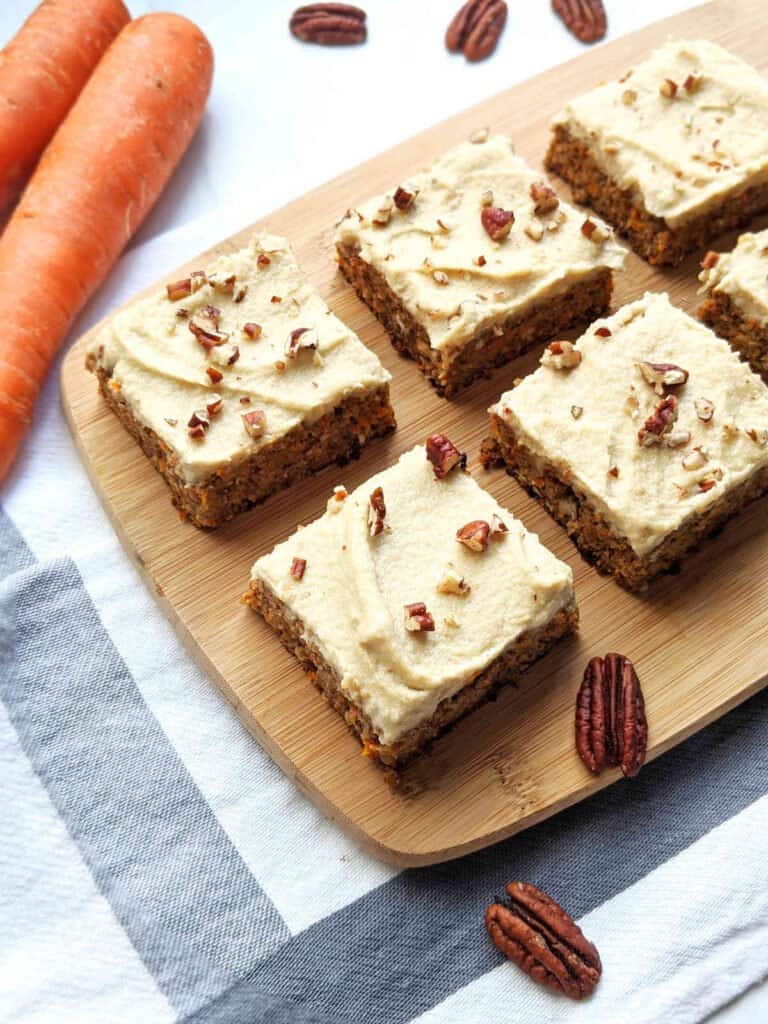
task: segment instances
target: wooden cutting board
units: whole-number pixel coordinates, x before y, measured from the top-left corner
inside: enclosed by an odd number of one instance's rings
[[[263,222],[290,239],[305,270],[336,313],[376,352],[393,375],[392,395],[399,425],[395,436],[366,448],[360,461],[341,470],[333,467],[214,532],[205,533],[179,521],[164,484],[98,397],[94,378],[83,369],[88,334],[71,347],[62,371],[63,401],[76,443],[116,530],[183,640],[262,746],[309,797],[374,855],[403,867],[439,862],[484,846],[527,827],[615,781],[615,772],[591,779],[574,752],[572,707],[586,659],[615,649],[634,659],[644,686],[650,726],[649,759],[657,756],[763,687],[768,644],[768,533],[763,529],[767,502],[758,502],[687,563],[682,574],[662,579],[643,597],[629,595],[587,566],[562,530],[506,475],[480,469],[477,458],[491,401],[536,363],[536,356],[522,358],[450,403],[437,397],[414,366],[396,355],[380,326],[336,271],[332,256],[333,225],[348,207],[399,182],[431,158],[483,126],[512,135],[520,152],[533,166],[541,166],[551,117],[564,101],[606,78],[617,77],[669,36],[711,38],[768,72],[768,5],[761,0],[717,0],[596,49],[449,119],[273,213]],[[469,452],[473,475],[574,569],[582,623],[579,636],[563,642],[527,674],[523,682],[465,720],[409,772],[400,791],[393,791],[262,621],[240,603],[253,560],[289,535],[297,524],[319,516],[335,483],[353,488],[435,430],[443,431]],[[615,306],[640,296],[646,289],[667,290],[682,308],[695,309],[697,259],[672,272],[657,272],[632,255],[617,283]],[[170,281],[247,241],[251,227],[167,273]]]

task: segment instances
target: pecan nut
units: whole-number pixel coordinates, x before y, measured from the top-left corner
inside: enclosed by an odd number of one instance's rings
[[[669,395],[660,401],[652,413],[646,420],[643,426],[638,432],[638,442],[643,447],[649,447],[655,445],[662,445],[666,437],[672,432],[678,416],[678,402],[675,396]]]
[[[559,16],[569,31],[580,41],[584,43],[590,43],[597,42],[605,36],[607,29],[607,22],[606,15],[602,0],[552,0],[553,11]]]
[[[663,396],[665,389],[680,386],[686,383],[689,377],[688,371],[676,364],[666,363],[654,363],[647,361],[640,361],[637,365],[645,381],[652,386],[659,396]]]
[[[625,777],[635,777],[644,763],[647,746],[648,729],[643,695],[637,674],[631,660],[619,654],[611,653],[602,658],[592,658],[587,665],[577,698],[575,722],[576,745],[579,755],[589,771],[597,775],[606,767],[620,766]]]
[[[538,888],[528,883],[513,882],[506,885],[507,901],[494,903],[488,907],[485,917],[486,928],[496,947],[535,981],[573,999],[580,999],[591,994],[600,980],[602,967],[598,950],[584,935],[580,928],[562,907]]]
[[[412,632],[427,632],[434,631],[435,627],[434,619],[428,611],[424,602],[415,602],[404,606],[404,624],[407,631]]]
[[[298,40],[323,45],[352,45],[364,42],[367,36],[365,11],[355,6],[341,3],[310,3],[295,10],[289,22],[290,31]]]
[[[386,515],[386,505],[384,499],[382,486],[377,486],[369,496],[367,524],[370,537],[374,537],[380,534],[384,530]]]
[[[508,236],[514,223],[515,218],[514,213],[491,205],[487,205],[482,208],[481,215],[481,222],[486,232],[493,241],[501,241]]]
[[[458,465],[462,469],[466,468],[467,458],[466,453],[461,452],[444,434],[433,434],[426,439],[426,451],[427,459],[433,465],[434,474],[437,479],[442,479]]]
[[[475,62],[485,59],[494,51],[504,27],[507,16],[507,4],[502,0],[469,0],[460,9],[449,24],[445,37],[445,45],[450,52],[462,51],[467,60]]]
[[[486,550],[488,546],[490,534],[490,523],[478,520],[469,522],[458,529],[456,533],[456,539],[462,544],[474,552],[482,552]]]

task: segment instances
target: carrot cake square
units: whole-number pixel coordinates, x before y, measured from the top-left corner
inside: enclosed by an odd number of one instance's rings
[[[753,370],[768,380],[768,229],[758,233],[746,233],[740,237],[736,246],[730,253],[708,253],[704,258],[699,276],[706,299],[697,311],[700,318],[709,325],[748,361]]]
[[[260,612],[364,746],[364,752],[388,768],[398,770],[441,733],[513,678],[578,623],[570,568],[553,555],[464,471],[465,457],[444,435],[434,435],[350,494],[338,487],[325,513],[254,563],[246,602]]]
[[[96,335],[86,365],[97,375],[102,395],[170,487],[174,504],[198,527],[214,527],[287,486],[334,462],[341,464],[358,456],[362,445],[395,429],[389,397],[389,376],[373,353],[335,316],[303,276],[285,239],[261,232],[244,249],[219,257],[204,271],[198,271],[121,310]]]
[[[545,351],[539,368],[501,398],[491,411],[491,436],[483,448],[486,465],[498,459],[566,529],[585,557],[633,591],[643,588],[654,576],[677,565],[682,556],[730,517],[768,489],[768,388],[726,344],[704,325],[670,304],[666,294],[648,294],[591,326],[576,343],[554,342]]]
[[[713,42],[700,40],[667,42],[618,81],[607,82],[567,104],[553,122],[553,135],[545,166],[571,184],[575,201],[589,204],[625,235],[636,252],[650,263],[674,265],[724,231],[740,226],[768,206],[768,82],[752,67]]]
[[[547,183],[515,155],[510,139],[481,132],[386,194],[350,210],[338,227],[336,243],[339,268],[385,327],[396,350],[413,358],[440,394],[447,397],[538,343],[545,342],[575,324],[589,321],[607,311],[612,288],[612,271],[623,264],[624,252],[605,225],[564,203]]]

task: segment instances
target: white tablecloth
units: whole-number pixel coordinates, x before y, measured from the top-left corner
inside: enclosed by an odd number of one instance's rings
[[[483,1021],[697,1021],[743,992],[768,970],[765,761],[741,775],[738,744],[763,744],[751,715],[767,712],[765,700],[648,770],[633,792],[619,787],[521,838],[456,865],[400,875],[363,855],[310,805],[259,750],[183,650],[123,554],[79,464],[60,411],[55,372],[47,384],[30,438],[0,498],[0,773],[0,1017],[27,1023],[210,1020],[367,1020],[379,1000],[382,1022],[411,1019],[438,1024]],[[298,45],[286,33],[291,4],[266,0],[200,0],[159,4],[132,0],[132,13],[172,8],[197,20],[214,44],[217,62],[213,95],[200,133],[132,250],[86,312],[73,336],[124,298],[191,254],[324,180],[461,108],[582,51],[541,1],[512,4],[502,47],[493,59],[475,66],[445,53],[441,37],[457,0],[368,0],[370,45],[341,52]],[[582,1007],[566,1006],[484,951],[474,909],[450,913],[451,900],[483,906],[495,893],[486,889],[519,869],[562,880],[567,902],[569,874],[584,929],[602,950],[606,974],[596,997]],[[611,38],[690,5],[684,0],[609,1]],[[722,1022],[768,1019],[768,1001],[760,990],[722,1015]],[[422,945],[413,915],[428,912],[456,937],[433,948]],[[0,8],[0,40],[9,37],[33,2],[7,0]],[[137,757],[145,757],[150,779],[165,780],[165,791],[136,792],[130,771]],[[634,799],[643,828],[616,846],[617,864],[606,853],[611,836],[624,829]],[[584,882],[591,842],[602,868],[596,894]],[[378,990],[361,987],[359,973],[368,971]],[[391,926],[392,954],[383,942],[383,925]],[[73,637],[69,619],[85,632]]]

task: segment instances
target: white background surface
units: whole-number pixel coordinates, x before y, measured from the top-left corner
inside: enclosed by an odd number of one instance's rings
[[[367,0],[369,39],[367,46],[333,50],[303,45],[290,38],[286,24],[294,4],[275,0],[174,0],[164,3],[126,0],[134,16],[153,10],[172,9],[194,19],[208,35],[217,57],[213,91],[201,129],[173,181],[137,237],[141,241],[221,209],[222,235],[257,219],[288,200],[425,127],[508,86],[581,53],[585,49],[564,31],[545,0],[512,1],[506,30],[494,57],[477,66],[443,50],[443,33],[460,0]],[[608,0],[609,39],[692,5],[686,0]],[[738,1024],[768,1020],[768,993],[764,984],[716,1016],[717,1024]],[[0,5],[0,43],[9,38],[35,5],[34,0],[1,0]],[[173,259],[176,264],[192,254],[180,250]]]

